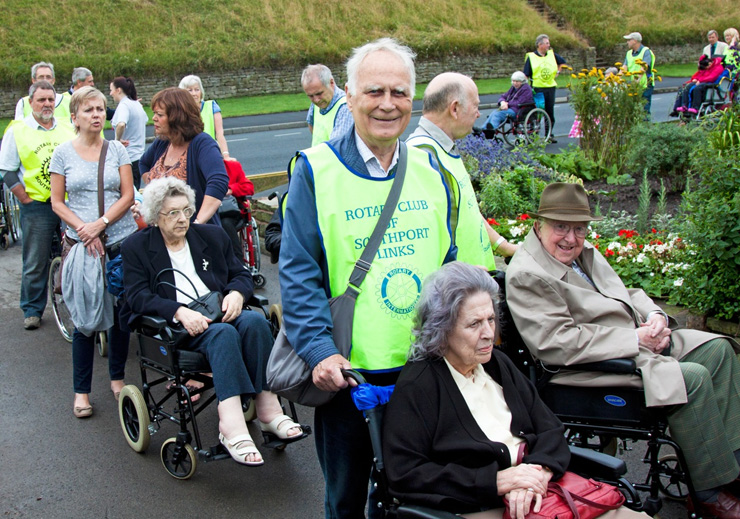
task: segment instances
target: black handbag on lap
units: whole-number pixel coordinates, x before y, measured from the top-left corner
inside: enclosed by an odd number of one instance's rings
[[[153,292],[156,292],[160,285],[165,285],[170,287],[190,298],[192,301],[186,305],[190,309],[198,312],[215,322],[220,322],[224,315],[222,310],[223,296],[220,292],[215,291],[211,291],[203,295],[198,294],[197,290],[194,284],[184,273],[177,269],[171,268],[167,268],[161,270],[155,277],[153,282],[154,286]],[[196,295],[196,299],[173,284],[165,281],[158,281],[160,276],[166,271],[170,271],[178,273],[191,284]]]

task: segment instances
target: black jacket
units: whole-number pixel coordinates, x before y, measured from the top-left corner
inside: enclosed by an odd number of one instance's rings
[[[502,507],[503,502],[497,491],[497,471],[511,467],[511,456],[505,444],[490,441],[476,423],[444,360],[410,362],[403,368],[385,414],[383,446],[384,456],[391,492],[403,502],[419,504],[459,513]],[[567,468],[570,458],[562,424],[540,399],[532,385],[503,353],[494,350],[491,361],[484,365],[486,372],[503,387],[504,398],[512,414],[511,433],[525,439],[530,453],[523,458],[524,463],[540,464],[551,469],[558,479]]]
[[[182,304],[177,302],[175,289],[162,284],[156,291],[153,282],[160,270],[173,267],[159,227],[149,227],[132,235],[125,240],[121,249],[126,300],[121,311],[121,323],[131,325],[142,315],[153,315],[163,317],[171,323],[174,315]],[[251,275],[238,260],[233,252],[230,240],[221,227],[208,224],[196,224],[190,226],[186,236],[197,273],[205,285],[211,290],[218,291],[225,295],[232,290],[241,292],[246,301],[252,296],[254,287]],[[170,271],[162,274],[159,280],[174,284],[174,274]]]

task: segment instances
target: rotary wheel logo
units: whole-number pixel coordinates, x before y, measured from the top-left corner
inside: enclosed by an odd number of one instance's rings
[[[551,79],[555,76],[555,70],[548,67],[542,67],[540,71],[540,76],[543,81],[547,81]]]
[[[377,293],[379,302],[384,306],[387,313],[396,318],[401,319],[413,311],[420,296],[422,282],[419,276],[408,266],[399,266],[398,265],[390,268],[387,272],[381,279],[377,287]]]

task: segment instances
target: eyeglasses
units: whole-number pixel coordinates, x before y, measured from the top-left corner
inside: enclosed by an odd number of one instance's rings
[[[554,233],[558,236],[563,237],[567,236],[570,232],[572,230],[577,238],[585,238],[588,230],[588,226],[571,226],[566,224],[558,223],[547,223],[552,228]]]
[[[191,219],[190,218],[195,212],[194,208],[190,207],[183,208],[185,209],[180,209],[172,210],[168,212],[160,212],[159,214],[163,215],[169,220],[173,221],[177,220],[181,214],[187,219]]]

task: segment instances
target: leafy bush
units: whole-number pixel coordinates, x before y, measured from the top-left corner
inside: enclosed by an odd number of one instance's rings
[[[539,166],[539,163],[535,160],[525,151],[517,148],[513,150],[497,140],[489,140],[482,136],[471,134],[456,142],[458,149],[476,191],[480,190],[486,177],[492,174],[497,174],[511,169],[518,165]]]
[[[536,176],[534,166],[520,165],[509,170],[505,170],[498,174],[492,174],[485,178],[479,195],[482,214],[502,218],[524,213],[537,207],[541,193],[548,182]]]
[[[625,169],[631,172],[635,178],[639,178],[646,169],[650,177],[657,176],[666,180],[670,190],[682,190],[685,184],[685,180],[690,170],[690,156],[691,150],[706,143],[708,131],[699,125],[657,124],[639,124],[626,135],[630,144],[626,151]]]
[[[606,77],[603,70],[594,67],[590,70],[583,69],[579,74],[571,74],[572,80],[569,84],[570,100],[580,121],[582,135],[580,139],[580,145],[587,157],[599,165],[603,177],[614,176],[622,172],[625,154],[630,144],[626,137],[627,133],[644,117],[644,102],[636,76],[642,73],[633,73],[621,71]]]
[[[695,244],[697,253],[694,258],[691,276],[686,278],[679,292],[672,298],[674,302],[684,304],[700,311],[716,315],[721,318],[737,318],[740,314],[740,219],[740,144],[726,137],[738,131],[740,127],[740,108],[736,107],[721,116],[715,129],[711,131],[707,146],[697,148],[691,158],[692,169],[699,173],[698,179],[689,183],[690,188],[684,193],[683,202],[685,235]]]

